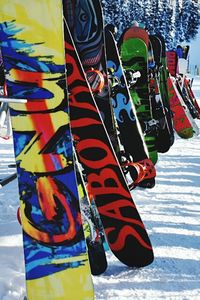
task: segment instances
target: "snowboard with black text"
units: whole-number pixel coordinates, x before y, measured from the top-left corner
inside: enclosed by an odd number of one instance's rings
[[[110,92],[108,84],[108,80],[106,64],[105,48],[104,31],[103,33],[104,22],[102,12],[102,8],[99,0],[64,0],[64,6],[66,17],[71,33],[88,81],[92,90],[96,103],[100,112],[113,146],[120,161],[119,149],[120,150],[115,120],[113,115],[113,111],[110,99]],[[99,84],[99,89],[96,83],[102,80],[103,85]]]
[[[100,114],[87,81],[86,76],[71,36],[66,20],[65,21],[65,38],[67,73],[67,80],[69,92],[70,113],[70,117],[72,133],[74,138],[77,155],[85,174],[89,192],[92,196],[98,209],[105,232],[110,249],[121,262],[129,266],[141,267],[150,264],[153,260],[153,250],[146,230],[135,205],[124,176],[107,133]]]

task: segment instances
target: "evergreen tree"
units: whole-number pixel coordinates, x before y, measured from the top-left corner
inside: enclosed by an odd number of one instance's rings
[[[153,25],[154,31],[154,33],[158,33],[157,32],[161,33],[161,26],[163,19],[162,21],[163,13],[163,12],[161,8],[161,1],[159,0],[152,0],[152,10],[151,17]]]
[[[124,29],[130,27],[131,17],[130,18],[131,14],[129,4],[130,4],[129,0],[119,0],[119,4],[118,19],[119,24],[118,29],[120,33],[124,31]],[[123,9],[120,8],[123,7]]]
[[[173,33],[172,35],[173,29],[173,24],[172,20],[173,12],[173,8],[170,0],[162,0],[162,6],[163,14],[162,18],[163,20],[162,24],[161,33],[165,39],[167,48],[170,49],[173,47]]]
[[[143,0],[140,0],[136,1],[129,1],[129,8],[131,13],[130,24],[131,24],[134,22],[132,21],[136,21],[140,23],[143,22],[144,16],[144,2]]]
[[[174,26],[173,30],[174,42],[174,46],[175,48],[178,43],[179,45],[179,38],[181,27],[181,9],[179,0],[176,0],[175,5],[175,11]]]
[[[175,48],[177,44],[184,41],[188,42],[196,36],[200,23],[200,5],[197,0],[102,0],[102,5],[104,10],[105,22],[107,23],[111,23],[118,28],[118,38],[126,28],[130,27],[134,20],[143,23],[151,34],[159,33],[165,37],[167,48],[170,49]]]
[[[113,23],[114,25],[114,18],[116,11],[116,7],[118,3],[117,1],[114,1],[114,4],[112,0],[102,0],[102,4],[104,15],[104,22],[107,23]]]
[[[152,4],[152,0],[147,0],[145,3],[144,7],[143,8],[143,20],[142,20],[144,23],[146,27],[150,33],[153,33],[153,25],[151,21],[151,12]]]
[[[188,6],[188,8],[185,13],[186,16],[185,17],[187,21],[184,20],[185,26],[185,35],[184,37],[187,42],[188,42],[192,39],[194,39],[198,32],[198,31],[200,24],[200,5],[195,1],[187,1],[189,2],[187,6]],[[186,14],[186,12],[190,12]]]

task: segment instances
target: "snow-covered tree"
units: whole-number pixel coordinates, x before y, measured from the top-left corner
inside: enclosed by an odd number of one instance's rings
[[[173,29],[173,25],[174,27],[172,20],[173,12],[173,8],[171,5],[171,0],[162,0],[163,19],[161,31],[162,30],[160,33],[163,35],[166,41],[166,46],[167,44],[168,49],[172,48],[173,40],[173,33],[172,35]]]
[[[188,42],[192,39],[194,39],[198,32],[198,31],[200,24],[200,4],[196,1],[192,0],[194,1],[187,1],[190,2],[186,5],[185,0],[184,2],[183,13],[184,15],[183,24],[185,28],[185,35],[184,37],[187,42]],[[187,9],[184,8],[188,7],[187,8]]]
[[[182,21],[181,13],[180,0],[176,0],[175,4],[175,8],[174,13],[175,11],[174,26],[173,30],[174,34],[174,46],[176,46],[179,42],[180,38],[179,38],[182,33],[182,26],[181,19]]]
[[[174,48],[177,44],[185,41],[188,42],[196,36],[200,23],[200,3],[196,0],[114,0],[102,0],[102,5],[104,10],[105,22],[108,23],[113,23],[118,29],[118,38],[127,27],[130,27],[134,20],[144,24],[145,26],[151,34],[158,33],[162,34],[165,38],[166,42],[168,48]]]

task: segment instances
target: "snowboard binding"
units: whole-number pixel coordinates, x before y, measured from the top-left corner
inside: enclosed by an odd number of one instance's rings
[[[98,70],[96,70],[93,68],[90,69],[86,71],[86,76],[91,88],[91,89],[94,94],[97,94],[101,92],[104,86],[105,82],[104,75]]]
[[[131,190],[138,186],[148,187],[152,187],[155,185],[155,181],[156,173],[155,167],[151,160],[147,158],[147,159],[142,160],[137,162],[128,162],[124,163],[123,168],[127,168],[133,181],[130,185],[129,183],[129,187]]]
[[[145,135],[152,133],[156,135],[157,135],[160,129],[160,124],[159,120],[154,119],[150,119],[152,120],[146,121],[144,122],[144,126],[143,130]]]
[[[140,71],[135,71],[131,69],[125,69],[124,72],[125,70],[125,74],[129,89],[130,88],[132,88],[136,83],[139,77],[140,79],[141,75]]]

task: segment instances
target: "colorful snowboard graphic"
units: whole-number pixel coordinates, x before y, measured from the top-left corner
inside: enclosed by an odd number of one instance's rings
[[[87,179],[89,192],[93,197],[98,208],[110,248],[117,258],[126,265],[140,267],[150,264],[153,260],[153,254],[152,247],[147,233],[136,208],[126,182],[107,133],[88,84],[79,58],[74,45],[66,21],[65,26],[65,30],[67,73],[67,79],[69,92],[70,110],[70,116],[72,132],[75,141],[78,158],[82,166]]]
[[[102,89],[94,94],[94,97],[97,105],[100,112],[113,146],[119,158],[119,147],[112,106],[111,104],[108,83],[105,52],[104,35],[103,29],[104,27],[102,11],[101,5],[99,0],[64,0],[64,7],[68,24],[77,50],[85,72],[87,72],[92,69],[100,71],[104,78],[104,85]],[[90,81],[91,87],[97,79],[94,75],[94,79]]]
[[[125,70],[129,70],[138,71],[141,73],[141,77],[137,81],[135,85],[130,90],[132,98],[135,104],[138,117],[142,127],[144,128],[143,123],[151,121],[153,118],[151,110],[150,100],[149,95],[150,92],[148,84],[148,72],[147,63],[148,51],[147,46],[143,40],[135,37],[135,28],[138,36],[138,28],[132,27],[124,33],[124,38],[120,48],[120,52]],[[145,134],[145,140],[149,153],[150,158],[154,164],[157,162],[158,156],[155,146],[156,139],[155,134],[150,132]],[[143,33],[144,30],[140,28]]]
[[[154,165],[148,157],[148,151],[146,146],[141,128],[138,120],[136,112],[129,90],[128,85],[123,69],[119,54],[116,43],[112,34],[109,29],[112,25],[108,25],[105,29],[106,47],[107,67],[110,72],[110,81],[114,83],[110,85],[112,91],[111,96],[115,117],[117,121],[118,127],[120,132],[119,134],[120,140],[124,148],[125,156],[127,161],[126,165],[133,180],[135,186],[141,181],[143,181],[143,187],[146,181],[146,187],[152,187],[155,183],[155,178],[156,174]],[[134,178],[135,175],[134,170],[134,166],[136,167],[137,163],[141,166],[145,162],[145,167],[140,167],[140,171],[136,178]]]
[[[169,99],[170,107],[173,113],[173,120],[174,128],[178,135],[183,138],[187,139],[193,137],[193,127],[191,122],[186,113],[186,108],[182,99],[176,87],[175,80],[174,78],[170,76],[167,80],[169,95]]]
[[[145,144],[142,131],[137,117],[135,107],[132,101],[131,96],[128,89],[128,84],[125,77],[117,48],[112,34],[106,27],[105,32],[107,51],[107,68],[111,70],[110,72],[112,72],[111,76],[113,76],[117,83],[112,87],[112,102],[114,110],[120,133],[125,149],[132,157],[135,162],[143,159],[148,158],[148,151]],[[128,134],[130,138],[127,138],[127,134]]]
[[[94,299],[93,288],[79,206],[79,201],[73,159],[73,152],[68,110],[68,102],[66,86],[66,75],[63,30],[63,10],[61,1],[43,0],[38,1],[8,0],[1,2],[0,31],[0,43],[6,70],[6,81],[8,89],[8,97],[25,98],[29,101],[25,104],[10,104],[12,121],[15,153],[19,185],[20,207],[22,221],[26,279],[27,296],[28,300],[49,300]]]

